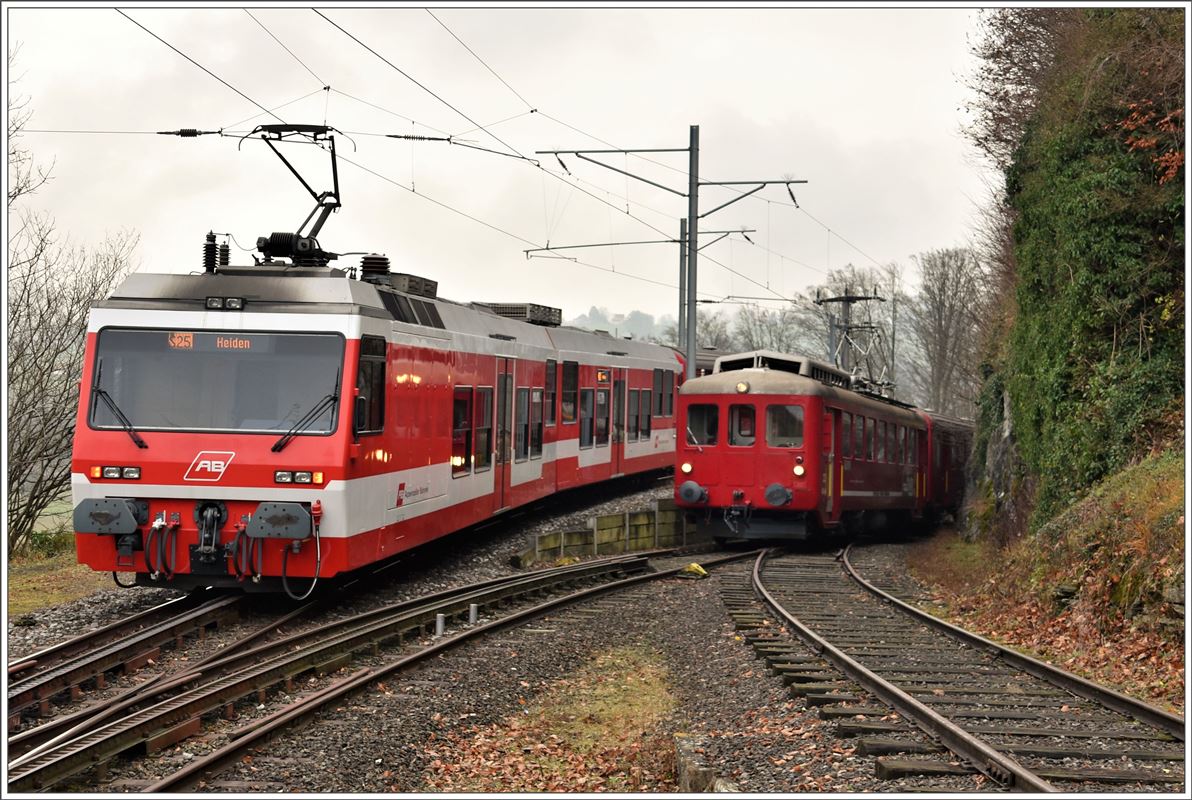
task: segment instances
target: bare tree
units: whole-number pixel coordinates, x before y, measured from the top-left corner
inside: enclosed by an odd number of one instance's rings
[[[912,361],[911,374],[926,407],[942,413],[972,418],[979,381],[977,369],[981,314],[987,290],[985,276],[973,251],[962,247],[929,251],[914,257],[921,271],[921,282],[918,293],[911,299],[907,307],[910,337],[918,357]]]
[[[697,308],[697,347],[708,348],[728,352],[732,352],[739,349],[739,345],[730,328],[730,321],[726,315],[721,312],[710,313]],[[684,349],[686,342],[678,342],[677,323],[671,323],[665,327],[658,342]]]
[[[11,554],[28,544],[38,519],[47,507],[67,491],[70,480],[69,457],[77,407],[86,320],[91,303],[110,292],[117,281],[127,272],[139,237],[124,231],[91,250],[57,241],[52,217],[20,206],[50,177],[50,169],[39,166],[32,153],[21,145],[20,134],[31,115],[24,97],[15,101],[10,82],[8,135],[9,173],[8,207],[9,226],[7,275],[9,294],[7,314],[8,412],[8,547]],[[13,53],[8,60],[11,75]]]
[[[794,308],[790,307],[775,309],[764,308],[756,305],[744,305],[738,312],[733,328],[737,339],[744,350],[769,350],[788,353],[799,352],[806,339]]]

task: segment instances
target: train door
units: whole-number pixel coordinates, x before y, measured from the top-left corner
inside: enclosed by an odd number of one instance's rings
[[[618,368],[613,371],[614,376],[612,406],[612,464],[611,475],[616,476],[624,473],[625,411],[625,401],[626,387],[625,370]]]
[[[494,487],[497,509],[504,509],[509,503],[512,454],[513,371],[513,359],[498,357],[497,362],[496,435],[496,449]]]
[[[839,510],[841,493],[842,471],[838,465],[838,459],[841,419],[840,409],[828,409],[822,419],[823,428],[822,445],[823,480],[821,484],[823,488],[823,515],[825,520],[835,520],[839,515]]]

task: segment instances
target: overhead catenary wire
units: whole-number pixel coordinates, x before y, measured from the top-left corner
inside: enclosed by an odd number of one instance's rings
[[[170,43],[130,16],[121,9],[117,8],[116,11],[135,25],[184,58],[247,101],[251,103],[284,124],[285,120],[275,114],[260,103],[247,95]]]
[[[319,82],[323,90],[325,91],[330,89],[329,85],[292,51],[267,27],[245,7],[244,12],[296,61]]]
[[[435,15],[431,9],[427,8],[427,13],[441,26],[462,46],[471,54],[496,78],[530,109],[529,113],[533,113],[535,110],[532,104],[528,101],[519,93],[494,70],[474,51],[447,26],[439,17]]]

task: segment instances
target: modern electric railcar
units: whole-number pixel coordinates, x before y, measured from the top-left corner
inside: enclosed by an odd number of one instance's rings
[[[307,593],[315,580],[354,570],[559,490],[668,467],[674,461],[674,399],[683,361],[669,348],[559,326],[559,310],[528,304],[464,304],[437,298],[435,281],[390,273],[384,257],[366,257],[359,279],[324,264],[274,262],[267,258],[253,267],[229,267],[207,258],[205,272],[191,275],[131,274],[109,298],[94,305],[89,319],[71,470],[78,560],[142,584],[187,588],[210,585]]]
[[[962,500],[965,461],[971,445],[972,424],[938,416],[892,400],[852,389],[849,374],[827,364],[795,355],[756,351],[718,357],[712,374],[688,380],[680,389],[676,423],[682,435],[676,449],[675,495],[678,505],[692,511],[702,511],[716,538],[801,539],[818,530],[853,530],[880,526],[892,517],[917,520],[958,509]]]

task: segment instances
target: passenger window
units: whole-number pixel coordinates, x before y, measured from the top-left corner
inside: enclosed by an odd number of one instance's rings
[[[664,372],[661,368],[653,370],[653,391],[654,403],[653,412],[654,416],[659,417],[664,415]]]
[[[870,461],[874,460],[875,451],[876,429],[876,420],[867,417],[866,426],[866,458]]]
[[[852,435],[851,431],[852,417],[850,413],[843,413],[842,418],[842,457],[851,457],[852,453]]]
[[[859,415],[854,418],[854,447],[853,449],[854,459],[859,460],[864,459],[864,440],[865,418]]]
[[[639,394],[638,390],[629,390],[628,395],[627,432],[627,441],[638,441],[638,437]]]
[[[516,393],[515,416],[515,441],[514,460],[520,462],[528,459],[529,451],[529,388],[517,388]]]
[[[546,360],[545,389],[545,421],[547,425],[554,425],[556,421],[556,403],[557,379],[556,375],[557,369],[557,362],[554,360]]]
[[[474,469],[478,472],[488,469],[492,462],[493,387],[477,388],[475,392],[474,425]]]
[[[641,390],[639,410],[640,414],[639,434],[641,439],[650,439],[651,433],[651,392],[648,390]]]
[[[767,409],[767,418],[766,439],[767,445],[774,447],[803,447],[804,408],[800,405],[770,405]]]
[[[386,356],[386,340],[379,336],[362,336],[361,342],[358,369],[357,386],[360,396],[366,399],[366,410],[359,433],[364,434],[381,433],[384,428],[384,406],[386,383],[385,378]]]
[[[563,366],[562,391],[561,418],[563,423],[574,423],[576,419],[576,405],[579,377],[579,367],[578,362],[564,361]]]
[[[452,453],[451,458],[452,476],[457,477],[469,474],[471,470],[472,438],[472,387],[456,387],[454,391],[453,410]]]
[[[730,425],[729,445],[734,446],[752,446],[755,441],[755,409],[753,405],[734,404],[729,407]]]
[[[877,461],[882,462],[886,461],[886,443],[887,425],[885,421],[878,421],[878,428]]]
[[[718,406],[710,404],[695,404],[688,407],[687,416],[687,443],[691,445],[716,445],[718,430]]]

